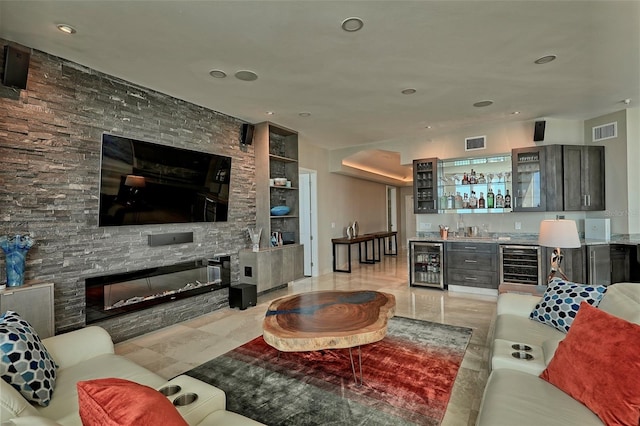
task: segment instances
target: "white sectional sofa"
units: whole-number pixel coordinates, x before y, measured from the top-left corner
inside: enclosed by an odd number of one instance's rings
[[[562,332],[548,325],[529,319],[529,315],[542,298],[536,296],[508,293],[499,295],[490,361],[491,371],[484,393],[476,426],[509,426],[516,425],[529,426],[603,425],[601,419],[584,405],[553,385],[539,377],[551,360],[560,342],[566,335]],[[634,323],[640,324],[640,283],[619,283],[609,286],[598,306],[601,310]],[[512,353],[531,354],[532,359],[515,358]],[[526,352],[512,347],[519,344],[531,347]]]
[[[78,396],[76,384],[80,381],[111,377],[125,379],[157,389],[161,389],[169,384],[176,384],[180,386],[180,392],[167,397],[172,401],[186,393],[194,393],[199,396],[193,403],[176,407],[183,419],[190,425],[221,425],[228,426],[259,425],[260,423],[226,410],[226,397],[223,391],[205,383],[187,376],[178,376],[169,382],[161,377],[121,356],[115,355],[112,341],[109,335],[104,329],[93,326],[42,340],[44,345],[58,366],[54,391],[49,405],[45,407],[30,404],[23,396],[4,380],[0,380],[0,421],[1,425],[82,425],[79,410]]]

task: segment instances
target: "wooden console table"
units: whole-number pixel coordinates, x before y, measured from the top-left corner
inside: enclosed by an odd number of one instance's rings
[[[359,263],[364,264],[372,264],[381,260],[381,254],[397,256],[397,231],[385,231],[381,232],[369,233],[363,235],[351,238],[344,237],[332,239],[333,251],[333,271],[351,273],[351,251],[350,246],[353,244],[358,244]],[[339,245],[346,245],[348,254],[348,265],[347,269],[338,269],[337,249]],[[386,242],[388,238],[393,238],[393,250],[387,250]],[[376,251],[375,246],[377,241],[378,245],[378,255],[376,258]],[[369,243],[371,243],[371,255],[369,255]],[[364,258],[363,255],[363,246],[364,248]]]

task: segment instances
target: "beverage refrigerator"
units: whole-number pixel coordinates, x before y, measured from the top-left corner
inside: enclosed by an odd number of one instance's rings
[[[443,268],[443,244],[434,242],[410,241],[409,248],[409,284],[412,286],[419,286],[432,287],[444,289]]]

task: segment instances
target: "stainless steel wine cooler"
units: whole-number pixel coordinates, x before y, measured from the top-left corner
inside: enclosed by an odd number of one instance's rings
[[[410,241],[409,250],[409,283],[413,286],[420,286],[444,288],[443,269],[443,243],[437,243]]]
[[[539,246],[511,245],[500,245],[500,283],[528,284],[535,285],[543,285],[542,262],[540,261],[541,251]]]

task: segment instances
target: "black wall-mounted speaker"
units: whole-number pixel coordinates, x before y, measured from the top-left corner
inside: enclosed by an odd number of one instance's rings
[[[30,57],[30,52],[22,50],[12,46],[6,45],[4,53],[4,71],[2,81],[4,85],[22,89],[26,89],[26,88]]]
[[[244,145],[251,145],[253,142],[254,126],[251,124],[244,123],[246,124],[242,124],[242,128],[241,143]]]
[[[534,125],[534,135],[533,140],[536,141],[544,141],[545,132],[545,128],[546,122],[544,121],[536,121]]]

